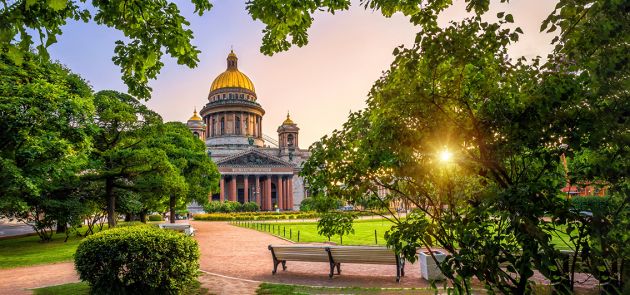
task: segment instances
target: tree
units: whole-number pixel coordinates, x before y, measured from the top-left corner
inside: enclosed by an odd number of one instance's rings
[[[318,234],[321,235],[326,236],[330,242],[331,237],[335,235],[340,235],[340,243],[343,244],[343,235],[354,234],[353,222],[357,217],[354,215],[349,213],[333,212],[327,212],[321,214],[317,224]]]
[[[37,56],[30,53],[24,53],[22,63],[16,64],[5,54],[0,54],[0,134],[0,214],[5,217],[17,219],[33,226],[43,240],[48,240],[52,237],[53,227],[58,222],[49,211],[53,208],[62,208],[70,205],[64,191],[67,192],[69,183],[73,180],[85,165],[91,144],[90,135],[90,126],[94,107],[92,103],[92,91],[85,81],[59,64],[40,60]]]
[[[92,20],[98,24],[120,30],[129,41],[116,40],[114,63],[121,66],[122,78],[129,88],[129,92],[143,98],[149,98],[151,89],[148,85],[148,80],[156,77],[163,65],[161,61],[163,53],[167,53],[181,64],[191,67],[197,66],[199,50],[191,44],[192,30],[185,28],[190,24],[181,14],[176,4],[165,0],[119,1],[92,1],[86,5],[86,1],[64,0],[51,1],[35,0],[24,0],[8,1],[4,0],[0,9],[0,52],[5,52],[12,61],[19,64],[33,45],[33,32],[37,32],[39,43],[36,47],[43,59],[48,57],[47,47],[57,42],[57,38],[62,32],[62,27],[70,20],[87,22]],[[212,5],[208,0],[191,0],[199,17],[211,9]]]
[[[116,223],[116,204],[117,196],[128,191],[137,191],[141,188],[136,184],[136,179],[142,176],[153,173],[160,173],[167,174],[173,172],[164,151],[146,146],[145,142],[153,136],[157,136],[156,129],[161,123],[161,117],[142,104],[136,99],[128,95],[114,91],[102,91],[95,94],[94,103],[96,107],[95,130],[93,138],[94,149],[90,158],[90,165],[82,177],[88,182],[99,182],[106,204],[109,227],[114,227]]]
[[[558,193],[567,180],[559,160],[561,155],[573,156],[588,151],[594,155],[589,165],[569,176],[570,181],[580,177],[589,181],[604,180],[610,187],[616,206],[609,219],[623,226],[628,224],[628,150],[630,103],[628,95],[628,16],[623,13],[629,4],[611,1],[561,2],[543,26],[552,31],[560,28],[555,50],[545,63],[539,59],[509,58],[506,46],[518,40],[521,30],[505,27],[515,19],[511,14],[499,13],[497,23],[486,22],[479,16],[487,11],[489,2],[470,1],[468,7],[474,14],[460,22],[441,27],[436,25],[437,15],[449,5],[443,1],[435,1],[421,9],[416,2],[404,7],[397,2],[369,1],[371,7],[380,8],[385,15],[401,10],[421,27],[413,47],[394,49],[395,61],[370,92],[367,109],[351,114],[343,128],[311,146],[312,157],[305,163],[303,172],[313,191],[339,196],[346,200],[385,209],[394,201],[407,201],[418,209],[404,220],[393,218],[395,225],[387,235],[388,244],[414,260],[416,247],[438,245],[451,254],[440,266],[459,293],[470,292],[469,280],[473,277],[480,279],[493,291],[522,294],[531,291],[531,277],[535,268],[550,280],[558,292],[572,292],[572,278],[561,263],[565,258],[551,242],[553,236],[575,221],[596,229],[595,223],[580,217]],[[619,292],[624,282],[615,263],[628,259],[627,247],[628,235],[611,224],[607,233],[594,240],[584,239],[580,248],[588,262],[600,270],[593,273],[608,284],[608,291]],[[297,12],[284,9],[264,13],[286,13],[281,20]],[[378,195],[379,188],[387,188],[389,194]],[[597,247],[599,255],[584,254]],[[333,5],[327,2],[312,2],[316,9],[316,4]]]
[[[160,189],[161,193],[167,195],[168,206],[170,213],[170,222],[175,223],[175,209],[194,201],[202,205],[208,203],[208,195],[218,187],[219,173],[217,167],[206,154],[205,144],[191,133],[187,126],[178,122],[169,122],[160,126],[159,136],[153,138],[149,145],[164,151],[175,171],[175,173],[166,176],[172,179],[162,182],[168,186]]]

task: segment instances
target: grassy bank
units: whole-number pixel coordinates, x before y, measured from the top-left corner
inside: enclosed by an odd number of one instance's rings
[[[76,250],[83,237],[73,234],[68,238],[67,242],[64,242],[65,234],[54,234],[52,241],[46,242],[41,242],[39,236],[31,236],[11,238],[0,240],[0,269],[4,269],[25,266],[71,261]],[[135,222],[131,223],[120,222],[119,226],[126,226],[140,224]],[[79,232],[83,234],[87,228],[79,228]],[[95,227],[95,231],[98,231],[98,227]],[[107,228],[106,224],[103,229]]]
[[[311,222],[279,222],[267,223],[245,222],[235,222],[236,225],[253,229],[265,232],[288,239],[295,242],[306,243],[310,243],[329,242],[328,238],[318,234],[317,226],[317,222],[309,221]],[[384,236],[385,232],[391,228],[393,223],[385,219],[377,219],[373,220],[358,220],[354,221],[354,227],[355,233],[343,237],[343,244],[339,236],[335,236],[331,237],[330,242],[346,245],[387,245]],[[568,235],[564,233],[559,233],[559,235],[552,235],[552,242],[560,249],[569,249],[569,247],[562,242],[562,240],[569,241]]]

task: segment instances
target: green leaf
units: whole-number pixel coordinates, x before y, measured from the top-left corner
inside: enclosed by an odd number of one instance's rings
[[[511,14],[508,14],[505,16],[505,20],[510,23],[513,23],[514,21],[514,19],[512,15]]]
[[[38,2],[38,0],[26,0],[25,2],[25,6],[27,9],[34,4]]]
[[[21,65],[23,61],[23,54],[21,50],[20,50],[15,46],[10,45],[9,49],[8,50],[7,55],[12,62],[16,65]]]
[[[53,10],[58,11],[65,9],[67,4],[67,0],[48,0],[48,6],[53,9]]]
[[[506,12],[501,12],[497,13],[497,18],[501,19],[502,18],[504,17],[505,13]]]

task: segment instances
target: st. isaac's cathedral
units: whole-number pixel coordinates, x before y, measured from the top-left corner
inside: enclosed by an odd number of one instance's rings
[[[211,199],[221,201],[256,202],[262,210],[297,210],[306,193],[304,181],[298,174],[302,164],[310,155],[307,150],[299,148],[299,129],[288,114],[277,130],[278,135],[277,140],[263,134],[262,127],[265,110],[257,101],[257,97],[253,83],[245,74],[238,70],[238,58],[232,50],[227,57],[227,69],[216,77],[211,84],[208,101],[198,114],[196,110],[191,118],[187,121],[187,125],[194,135],[205,141],[208,154],[217,165],[221,175],[219,192],[213,194]]]

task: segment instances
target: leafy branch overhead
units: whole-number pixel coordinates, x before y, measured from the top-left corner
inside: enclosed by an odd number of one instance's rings
[[[188,27],[189,23],[181,14],[176,4],[165,0],[116,0],[112,1],[96,0],[88,4],[86,0],[23,0],[11,1],[3,0],[0,9],[0,51],[4,52],[16,63],[21,63],[24,57],[24,53],[35,47],[43,58],[48,58],[48,47],[57,42],[57,37],[62,34],[62,28],[70,20],[87,22],[93,20],[98,24],[117,29],[123,33],[126,40],[116,41],[114,63],[121,67],[122,79],[128,85],[130,93],[139,97],[149,99],[151,90],[147,81],[155,78],[163,66],[161,59],[165,53],[176,59],[178,63],[190,67],[195,67],[199,60],[197,55],[201,52],[190,43],[194,35]],[[195,6],[195,12],[200,16],[211,9],[212,5],[208,0],[190,0]]]

